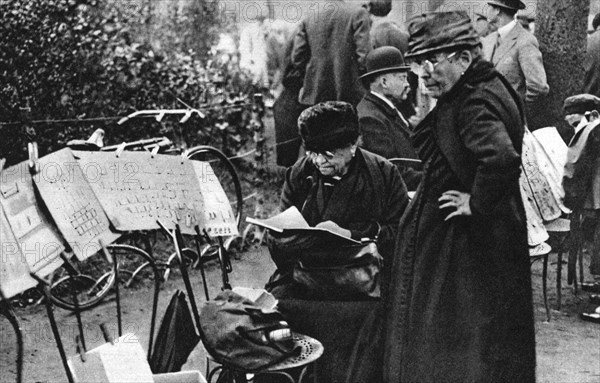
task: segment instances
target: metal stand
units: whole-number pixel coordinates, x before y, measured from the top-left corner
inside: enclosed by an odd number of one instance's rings
[[[33,273],[31,273],[32,278],[36,279],[39,282],[38,287],[45,297],[44,301],[46,308],[51,327],[57,346],[67,378],[69,383],[75,383],[71,372],[68,366],[67,359],[65,351],[60,335],[54,314],[53,307],[49,295],[50,295],[49,288],[46,282],[42,279]]]
[[[16,377],[16,383],[22,383],[23,367],[23,362],[24,348],[23,337],[21,328],[20,323],[18,319],[15,314],[13,309],[9,302],[4,295],[0,289],[0,314],[6,317],[12,326],[16,336],[17,344],[17,355],[16,362],[17,366]]]

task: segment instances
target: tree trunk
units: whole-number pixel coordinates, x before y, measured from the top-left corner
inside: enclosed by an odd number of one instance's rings
[[[565,141],[572,134],[572,130],[563,120],[562,106],[565,98],[581,92],[583,73],[582,63],[586,47],[586,33],[588,16],[590,8],[590,0],[538,0],[535,24],[535,33],[540,45],[550,90],[549,94],[545,100],[535,107],[528,117],[532,129],[547,126],[555,126]]]

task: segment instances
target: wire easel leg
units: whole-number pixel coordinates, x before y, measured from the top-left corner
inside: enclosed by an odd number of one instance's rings
[[[13,310],[10,304],[6,299],[0,291],[0,314],[4,315],[8,320],[12,326],[14,330],[16,336],[17,344],[17,355],[16,362],[17,366],[16,377],[16,383],[22,383],[23,365],[24,345],[23,341],[23,337],[21,328],[20,323]]]

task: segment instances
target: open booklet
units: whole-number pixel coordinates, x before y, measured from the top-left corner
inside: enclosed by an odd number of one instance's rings
[[[293,235],[305,235],[318,237],[318,242],[326,243],[329,245],[335,244],[344,245],[349,245],[360,244],[361,242],[353,239],[343,234],[330,229],[310,226],[296,207],[292,206],[279,214],[267,219],[258,219],[249,217],[245,218],[247,222],[279,233]]]

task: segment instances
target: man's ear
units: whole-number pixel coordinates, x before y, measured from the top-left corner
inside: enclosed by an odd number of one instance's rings
[[[600,118],[600,113],[596,110],[592,110],[588,119],[589,121],[593,121],[599,118]]]

